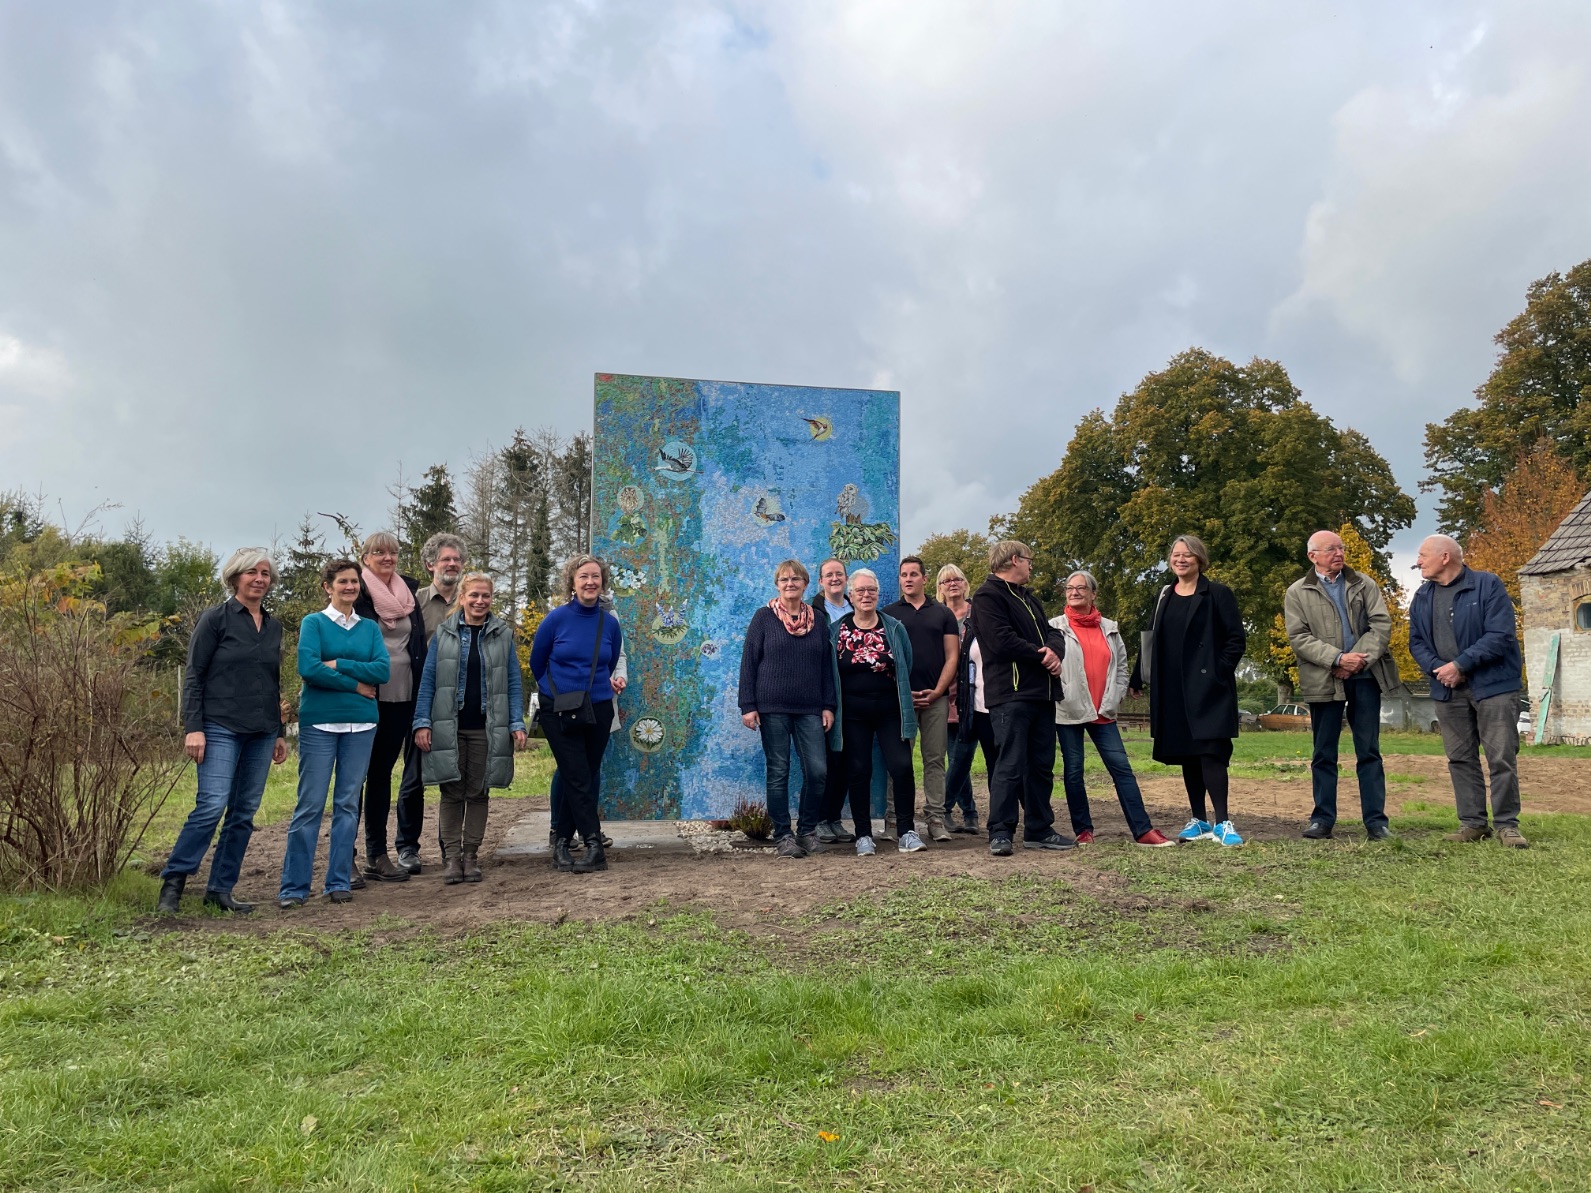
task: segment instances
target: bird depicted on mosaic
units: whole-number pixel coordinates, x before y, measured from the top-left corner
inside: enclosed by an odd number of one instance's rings
[[[757,520],[765,525],[786,521],[788,517],[782,509],[777,495],[765,494],[757,498],[753,508],[753,515]]]
[[[831,439],[834,431],[832,420],[827,416],[818,416],[816,417],[806,417],[802,420],[808,424],[811,437],[814,441],[825,441]]]
[[[836,557],[847,562],[873,562],[882,557],[898,539],[888,522],[872,523],[864,522],[870,511],[870,505],[856,483],[845,483],[836,498],[835,512],[843,521],[832,522],[829,543],[831,552]]]

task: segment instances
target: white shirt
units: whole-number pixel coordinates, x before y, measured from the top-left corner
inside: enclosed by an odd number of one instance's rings
[[[327,733],[352,733],[370,730],[376,727],[375,721],[366,723],[333,723],[317,724],[312,727]],[[351,630],[361,618],[352,608],[346,615],[338,611],[335,606],[329,604],[323,613],[345,630]]]
[[[984,675],[981,654],[980,645],[976,638],[969,650],[969,658],[971,662],[974,685],[974,711],[978,713],[988,713],[984,698]]]

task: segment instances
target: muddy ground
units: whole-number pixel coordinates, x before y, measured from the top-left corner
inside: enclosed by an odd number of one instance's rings
[[[434,844],[424,850],[425,873],[404,883],[372,883],[349,904],[334,906],[318,898],[296,912],[278,912],[273,901],[287,824],[266,826],[255,833],[236,894],[261,905],[251,917],[184,916],[175,922],[191,929],[269,931],[293,925],[323,932],[367,928],[383,916],[452,936],[496,920],[607,920],[652,913],[661,906],[707,908],[725,925],[761,934],[787,931],[788,920],[821,905],[881,892],[921,875],[994,878],[1019,873],[1063,879],[1081,890],[1118,888],[1125,880],[1090,864],[1088,847],[1065,853],[1020,849],[1010,858],[991,858],[984,839],[961,835],[918,854],[902,855],[883,842],[873,859],[857,859],[846,845],[802,861],[781,860],[762,852],[690,855],[611,851],[608,872],[584,877],[557,873],[542,859],[496,860],[491,854],[509,828],[527,811],[546,808],[544,798],[493,800],[483,857],[484,882],[444,886]],[[1312,805],[1307,767],[1263,779],[1233,778],[1232,817],[1249,840],[1296,839]],[[1525,757],[1519,762],[1525,811],[1591,814],[1591,759]],[[1451,793],[1444,758],[1390,755],[1386,760],[1392,815],[1407,801],[1450,807]],[[1155,777],[1142,780],[1146,803],[1157,826],[1171,835],[1186,821],[1188,807],[1178,778]],[[1099,844],[1126,844],[1129,835],[1107,780],[1090,776],[1090,796]],[[1358,815],[1352,776],[1344,774],[1341,807],[1344,818]],[[1340,840],[1363,841],[1356,823],[1339,831]],[[1136,850],[1146,868],[1168,851]],[[1063,831],[1068,826],[1057,784],[1056,802]],[[986,792],[978,791],[979,807],[986,808]]]

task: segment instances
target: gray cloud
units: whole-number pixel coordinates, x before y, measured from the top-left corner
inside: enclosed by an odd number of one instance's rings
[[[1420,430],[1461,403],[1490,368],[1492,333],[1521,306],[1528,281],[1591,255],[1585,140],[1591,17],[1575,3],[1305,7],[1145,5],[1099,12],[1039,3],[592,3],[559,4],[10,6],[0,11],[0,481],[45,489],[77,508],[115,497],[162,538],[182,533],[225,547],[289,530],[302,510],[340,508],[376,526],[400,458],[410,473],[503,440],[516,424],[589,425],[592,372],[614,371],[902,389],[906,540],[1009,510],[1025,485],[1057,465],[1075,422],[1186,346],[1279,358],[1318,408],[1369,433],[1411,489],[1420,474]]]

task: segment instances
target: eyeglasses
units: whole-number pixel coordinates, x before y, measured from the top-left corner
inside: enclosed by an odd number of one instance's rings
[[[1063,590],[1070,595],[1074,593],[1083,594],[1091,593],[1092,589],[1086,585],[1067,585]]]
[[[1030,563],[1033,562],[1033,556],[1017,555],[1013,557],[1013,562],[1026,562]]]
[[[880,590],[875,587],[852,587],[851,591],[853,595],[876,595]]]

